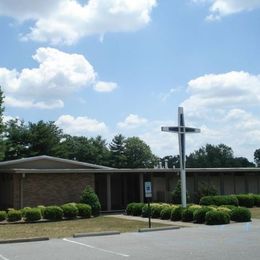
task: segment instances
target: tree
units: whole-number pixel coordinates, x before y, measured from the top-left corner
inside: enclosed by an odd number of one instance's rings
[[[10,160],[22,158],[31,156],[30,155],[29,149],[28,151],[30,141],[29,140],[29,133],[28,128],[24,123],[24,121],[21,121],[17,119],[13,120],[11,120],[6,123],[5,136],[5,144],[6,148],[5,153],[5,160]]]
[[[156,162],[156,158],[152,153],[150,148],[147,144],[137,137],[131,137],[126,139],[125,144],[125,154],[127,162],[126,168],[149,168],[154,167],[154,166]]]
[[[179,155],[171,156],[173,155],[170,155],[163,157],[161,160],[163,164],[164,168],[165,166],[165,160],[168,160],[168,168],[179,168],[180,166],[180,164]]]
[[[59,156],[64,158],[71,159],[75,159],[79,161],[91,163],[95,164],[108,165],[109,161],[109,151],[106,145],[106,140],[99,136],[95,138],[89,138],[82,136],[78,137],[76,136],[64,135],[58,149],[59,153]]]
[[[187,167],[192,168],[206,168],[229,167],[251,167],[254,165],[253,164],[243,157],[234,157],[232,148],[227,146],[224,144],[220,144],[216,146],[215,145],[207,144],[207,145],[202,147],[198,150],[192,153],[188,156],[187,157]]]
[[[4,97],[1,86],[0,87],[0,160],[3,160],[4,158],[5,150],[5,146],[3,138],[4,129],[3,116],[4,108],[3,104],[4,100]]]
[[[56,156],[60,154],[60,143],[63,135],[62,130],[57,127],[53,122],[46,122],[40,121],[36,123],[30,123],[26,124],[22,121],[18,120],[12,120],[6,123],[5,139],[6,147],[5,159],[8,160],[41,155],[45,155]]]
[[[45,122],[41,121],[34,123],[29,122],[28,130],[29,132],[29,146],[28,148],[31,156],[45,155],[56,156],[62,136],[63,136],[62,130],[56,126],[54,122],[50,121],[51,122]]]
[[[94,216],[98,216],[100,214],[101,206],[99,199],[97,195],[94,191],[90,186],[87,186],[84,190],[81,196],[80,201],[82,203],[84,203],[90,205],[92,210],[92,215]]]
[[[109,163],[109,150],[107,146],[106,140],[104,139],[99,135],[100,136],[98,136],[94,138],[90,138],[90,141],[93,148],[94,155],[93,160],[95,164],[106,165],[110,164]]]
[[[110,153],[110,164],[112,167],[119,168],[125,168],[127,163],[126,161],[125,150],[125,138],[123,135],[119,134],[114,137],[112,141],[109,145]]]
[[[254,160],[258,168],[259,166],[260,168],[260,149],[256,149],[258,150],[255,150],[254,155]]]

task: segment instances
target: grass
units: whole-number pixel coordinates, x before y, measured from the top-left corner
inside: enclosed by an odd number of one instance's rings
[[[70,237],[75,233],[86,232],[113,231],[127,232],[136,231],[140,228],[143,228],[149,226],[146,222],[130,220],[121,219],[117,218],[100,216],[100,217],[88,219],[82,219],[65,221],[55,222],[30,223],[18,224],[12,224],[0,225],[0,239],[5,239],[26,238],[31,237],[46,236],[52,238]],[[162,224],[157,224],[153,223],[153,227],[165,226]]]
[[[253,207],[255,208],[250,208],[251,214],[252,214],[252,218],[260,219],[260,207]]]

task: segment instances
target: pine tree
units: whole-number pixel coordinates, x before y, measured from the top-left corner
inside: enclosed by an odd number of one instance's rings
[[[125,138],[123,135],[119,134],[114,137],[110,145],[109,144],[110,152],[110,156],[111,166],[117,168],[125,168],[126,166],[125,146]]]

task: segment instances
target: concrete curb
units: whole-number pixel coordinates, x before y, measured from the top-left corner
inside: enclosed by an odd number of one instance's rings
[[[75,238],[82,237],[86,237],[101,236],[114,235],[118,235],[121,233],[118,231],[106,231],[102,232],[98,232],[84,233],[77,233],[73,234],[74,239]]]
[[[148,228],[142,228],[137,231],[139,232],[147,232],[158,231],[171,230],[180,229],[180,227],[174,226],[166,226],[168,227],[164,227]]]
[[[14,239],[0,240],[0,244],[15,243],[31,242],[45,241],[49,240],[49,237],[34,237],[30,238],[24,238]]]

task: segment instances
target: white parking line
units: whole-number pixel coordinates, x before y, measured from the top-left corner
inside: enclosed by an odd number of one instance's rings
[[[2,255],[0,255],[0,259],[5,260],[10,260]]]
[[[129,255],[116,252],[100,248],[92,246],[92,245],[85,244],[80,242],[75,241],[64,238],[63,241],[65,241],[76,244],[87,247],[93,249],[108,253],[124,257],[129,257]],[[7,260],[9,259],[5,259],[3,260]]]

